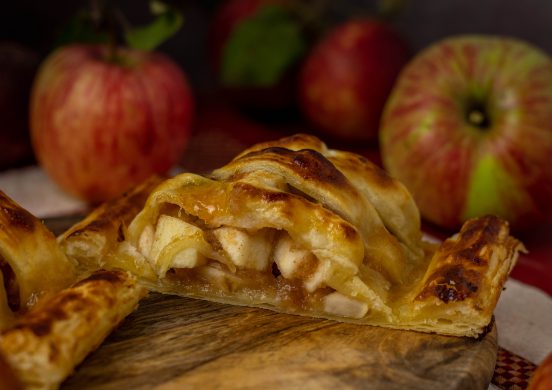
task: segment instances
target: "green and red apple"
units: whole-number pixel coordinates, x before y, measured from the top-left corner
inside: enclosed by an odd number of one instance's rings
[[[360,19],[348,21],[334,28],[316,45],[308,56],[301,70],[299,84],[299,102],[303,114],[316,128],[341,140],[359,140],[364,141],[377,138],[381,113],[398,74],[409,58],[409,51],[405,42],[389,24],[373,19]]]
[[[467,219],[485,214],[494,214],[508,219],[515,228],[529,227],[552,217],[552,62],[549,56],[535,46],[514,38],[474,35],[448,38],[429,47],[416,56],[402,72],[387,103],[382,120],[380,137],[382,158],[385,168],[409,188],[425,218],[438,225],[449,228],[455,228]]]
[[[41,66],[32,90],[30,113],[31,137],[36,156],[49,175],[66,191],[91,202],[100,202],[118,195],[153,174],[164,174],[179,160],[190,134],[194,102],[187,79],[178,65],[161,53],[118,48],[115,57],[107,45],[94,45],[74,44],[60,48],[51,54]]]

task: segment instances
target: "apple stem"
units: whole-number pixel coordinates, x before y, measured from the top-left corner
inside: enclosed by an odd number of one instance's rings
[[[110,62],[116,62],[117,56],[117,46],[114,40],[112,39],[110,39],[108,43],[108,48],[107,61]]]
[[[107,60],[110,62],[117,62],[117,30],[115,16],[112,9],[108,14],[109,37],[108,46],[108,55]]]
[[[97,25],[103,24],[104,28],[106,28],[108,36],[106,44],[108,48],[105,60],[111,62],[116,62],[118,54],[117,46],[118,38],[118,21],[117,8],[114,6],[112,1],[106,0],[90,0],[89,7],[91,17]]]
[[[467,118],[469,123],[474,126],[480,129],[487,129],[490,125],[488,116],[483,112],[478,110],[473,110],[471,111],[470,111]]]
[[[481,126],[483,123],[485,119],[483,114],[479,111],[475,110],[476,111],[471,111],[469,114],[468,120],[473,124],[477,126]]]
[[[485,129],[489,127],[490,123],[490,119],[485,105],[480,103],[472,104],[468,109],[466,113],[466,119],[471,125],[476,127],[480,129]]]

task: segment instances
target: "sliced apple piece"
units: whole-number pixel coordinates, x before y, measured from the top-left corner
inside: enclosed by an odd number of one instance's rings
[[[138,249],[141,254],[146,257],[149,257],[151,250],[153,242],[154,236],[154,229],[152,225],[147,225],[143,230],[139,238],[138,243]]]
[[[206,259],[197,249],[193,248],[187,248],[176,253],[171,262],[171,267],[176,268],[192,268],[206,263]]]
[[[268,269],[270,258],[272,243],[273,231],[268,229],[264,229],[251,234],[246,231],[230,227],[222,227],[214,230],[213,233],[220,243],[222,248],[225,252],[233,264],[240,268],[260,270],[259,271]]]
[[[287,279],[303,279],[306,290],[311,292],[322,286],[324,282],[324,273],[319,261],[313,253],[297,245],[289,235],[283,234],[278,241],[275,247],[274,254],[274,260],[282,276]]]
[[[334,292],[327,295],[322,299],[324,306],[324,311],[331,314],[343,317],[356,318],[361,318],[365,316],[368,311],[368,304],[364,302],[348,297],[338,292]]]
[[[202,237],[203,233],[201,229],[178,218],[166,215],[161,215],[158,220],[156,229],[154,234],[154,238],[149,257],[156,260],[163,249],[172,242],[180,238],[197,236]]]
[[[192,268],[205,263],[206,259],[201,250],[209,252],[211,251],[204,239],[202,230],[197,227],[178,218],[166,215],[161,215],[158,220],[156,228],[153,234],[151,248],[147,257],[154,267],[159,275],[164,275],[169,268]],[[140,239],[145,245],[148,242],[150,233],[145,230]]]

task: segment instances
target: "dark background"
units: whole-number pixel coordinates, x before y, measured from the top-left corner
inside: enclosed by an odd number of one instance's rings
[[[446,36],[463,33],[478,33],[508,35],[520,38],[539,46],[548,53],[552,55],[552,1],[548,0],[443,0],[411,0],[406,2],[404,8],[394,21],[395,25],[410,44],[414,52]],[[21,0],[2,3],[0,18],[0,41],[5,40],[15,41],[36,50],[42,57],[52,49],[58,32],[63,24],[79,9],[89,4],[85,1],[56,0],[44,1]],[[211,15],[216,7],[222,1],[210,0],[202,1],[181,1],[185,17],[184,26],[177,34],[159,48],[178,61],[187,73],[196,91],[200,93],[212,87],[211,76],[206,65],[206,51],[207,33]],[[332,2],[336,20],[345,16],[363,13],[369,13],[375,9],[375,1],[347,1]],[[130,21],[139,24],[149,20],[149,9],[145,0],[133,1],[127,0],[118,2]]]

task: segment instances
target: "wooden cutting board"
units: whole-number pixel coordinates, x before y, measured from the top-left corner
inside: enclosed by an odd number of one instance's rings
[[[277,313],[267,310],[226,305],[217,303],[152,293],[140,303],[139,308],[126,319],[76,370],[75,374],[62,385],[62,390],[101,389],[133,389],[264,389],[391,389],[486,389],[492,377],[497,354],[497,332],[495,327],[481,340],[442,336],[372,327]],[[74,217],[46,220],[48,227],[58,234],[79,219]]]
[[[380,389],[484,389],[491,380],[497,353],[496,327],[481,340],[440,336],[349,324],[276,313],[266,310],[232,306],[191,299],[151,294],[140,306],[76,371],[63,385],[62,389],[205,389],[288,389],[292,388],[311,389],[361,388]]]

